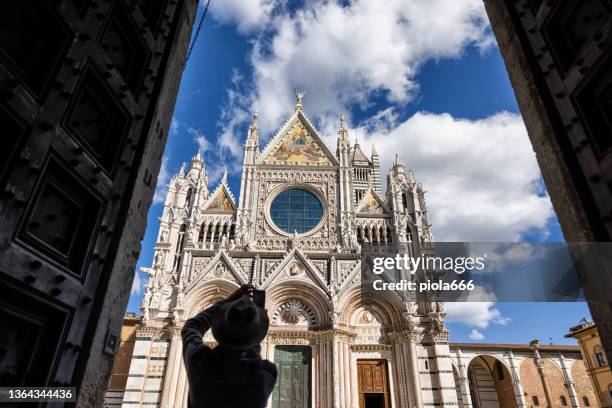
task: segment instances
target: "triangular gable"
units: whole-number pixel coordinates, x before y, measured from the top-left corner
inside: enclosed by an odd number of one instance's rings
[[[314,127],[299,108],[285,123],[264,149],[257,160],[257,164],[278,165],[317,166],[334,166],[338,165],[337,160],[320,137]]]
[[[376,191],[372,188],[370,188],[358,204],[356,212],[360,214],[379,215],[386,214],[390,214],[389,210],[382,199]]]
[[[199,285],[206,277],[210,277],[206,281],[217,279],[229,280],[232,281],[240,286],[246,284],[248,279],[244,277],[242,271],[233,263],[232,259],[228,256],[224,250],[221,250],[207,263],[203,270],[200,271],[189,284],[187,290],[188,291]]]
[[[359,144],[355,144],[353,152],[352,161],[354,163],[361,164],[365,164],[369,165],[370,163],[369,159],[367,157],[363,152]]]
[[[276,281],[278,277],[283,271],[287,271],[287,276],[283,276],[283,280],[294,279],[303,281],[305,277],[328,294],[330,294],[326,284],[320,276],[317,269],[299,249],[293,248],[276,267],[263,284],[261,289],[266,289]]]
[[[213,193],[209,199],[204,203],[203,207],[203,211],[208,212],[212,212],[231,213],[236,211],[236,205],[234,201],[231,193],[225,183],[222,183]]]
[[[345,292],[351,287],[361,282],[361,260],[359,260],[347,275],[341,282],[338,282],[340,286],[338,290],[338,294],[341,295]]]

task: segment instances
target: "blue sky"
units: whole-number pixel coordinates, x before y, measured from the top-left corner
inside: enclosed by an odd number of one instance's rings
[[[226,0],[213,2],[182,81],[162,167],[137,269],[151,264],[165,186],[184,161],[188,161],[198,148],[203,150],[213,189],[226,167],[232,192],[238,197],[240,180],[241,148],[252,111],[258,110],[264,143],[293,110],[293,87],[305,90],[304,107],[324,138],[334,148],[340,110],[347,114],[351,138],[357,138],[367,151],[374,142],[382,160],[383,179],[396,152],[424,185],[435,239],[446,241],[563,241],[562,234],[548,198],[501,58],[483,10],[481,0],[432,1],[401,0],[288,2],[280,0]],[[448,306],[451,341],[526,342],[537,337],[546,342],[573,344],[573,340],[563,338],[569,327],[590,314],[584,303],[488,303]],[[138,312],[145,276],[138,271],[127,311]]]

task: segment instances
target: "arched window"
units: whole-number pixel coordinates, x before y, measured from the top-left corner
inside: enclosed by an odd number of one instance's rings
[[[221,238],[221,228],[222,228],[220,224],[216,224],[215,226],[214,224],[213,231],[212,242],[216,243],[220,242]]]
[[[231,224],[229,232],[229,240],[235,240],[235,224]]]
[[[539,402],[538,397],[534,395],[533,397],[532,395],[532,401],[534,406],[539,406]]]
[[[200,244],[204,243],[203,242],[205,227],[204,223],[203,225],[202,223],[200,230],[199,229],[198,242]]]
[[[407,199],[406,194],[407,193],[402,193],[402,204],[404,209],[407,209],[408,207]]]
[[[589,407],[590,405],[590,403],[587,397],[585,395],[583,398],[583,402],[585,407]]]
[[[412,232],[409,225],[408,227],[407,225],[406,232],[406,238],[408,242],[412,242],[413,240],[413,236]]]
[[[189,190],[187,192],[185,204],[185,208],[189,211],[191,208],[192,201],[192,197],[193,193],[191,188],[189,188]]]
[[[563,406],[567,406],[567,400],[565,396],[561,395],[560,397],[561,405]]]
[[[594,354],[596,365],[599,367],[604,367],[608,365],[607,362],[605,355],[601,346],[595,346],[594,349]]]
[[[175,251],[174,265],[173,270],[177,271],[180,269],[182,257],[182,253],[184,246],[184,240],[186,229],[186,225],[182,224],[179,230],[176,248]]]

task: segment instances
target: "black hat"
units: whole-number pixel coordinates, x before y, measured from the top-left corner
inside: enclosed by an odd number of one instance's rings
[[[266,312],[264,308],[255,304],[248,296],[244,296],[239,299],[225,303],[220,307],[211,319],[212,334],[219,344],[234,349],[248,349],[257,346],[263,339],[266,336],[269,324],[269,320]]]

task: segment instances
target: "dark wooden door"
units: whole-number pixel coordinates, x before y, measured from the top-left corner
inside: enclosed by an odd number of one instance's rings
[[[79,398],[96,393],[110,371],[110,362],[118,342],[122,308],[126,303],[143,233],[169,125],[179,79],[185,48],[174,39],[179,31],[188,43],[191,20],[186,15],[195,13],[196,1],[121,0],[97,1],[74,0],[64,1],[0,1],[0,130],[0,368],[0,383],[4,386],[47,386],[91,384],[79,392]]]
[[[360,408],[390,408],[389,388],[387,364],[387,360],[371,359],[366,360],[358,360],[358,380],[359,400]]]
[[[276,346],[274,357],[278,372],[277,382],[273,393],[273,408],[311,408],[311,349],[307,346]]]

